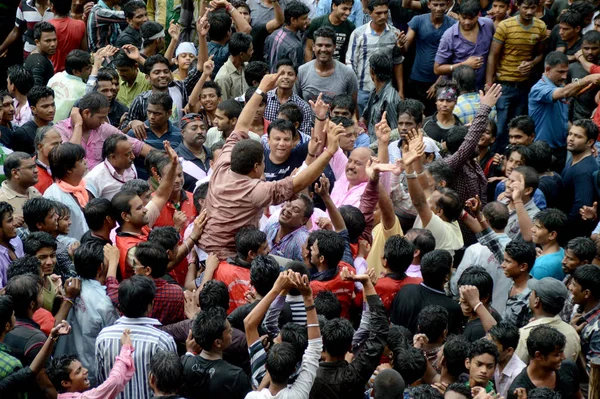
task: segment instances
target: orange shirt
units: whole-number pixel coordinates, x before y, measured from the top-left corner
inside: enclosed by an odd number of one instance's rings
[[[140,236],[122,232],[119,230],[115,238],[115,244],[120,252],[119,264],[120,278],[119,282],[130,277],[134,274],[134,270],[127,262],[128,251],[142,241],[147,241],[150,229],[147,225],[142,228],[142,233]]]
[[[245,293],[250,290],[250,269],[245,267],[230,264],[225,261],[221,261],[213,276],[213,279],[224,282],[228,288],[229,294],[229,308],[226,313],[229,314],[238,307],[247,303],[245,299]]]
[[[53,179],[47,169],[37,161],[36,162],[38,173],[38,182],[34,186],[43,196],[45,190],[53,184]]]
[[[388,275],[379,279],[378,280],[375,289],[377,293],[380,297],[388,315],[391,309],[393,301],[398,291],[404,286],[410,284],[419,284],[422,282],[422,278],[414,277],[405,277],[399,280],[393,278]]]

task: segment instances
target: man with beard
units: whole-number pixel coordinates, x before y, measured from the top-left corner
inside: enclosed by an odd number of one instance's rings
[[[23,66],[33,73],[35,85],[40,85],[45,86],[54,74],[54,69],[49,57],[55,54],[57,45],[57,40],[56,31],[53,25],[47,22],[38,22],[33,29],[33,35],[35,42],[36,48],[27,58]]]
[[[177,155],[183,158],[182,166],[184,175],[184,184],[183,188],[187,191],[193,192],[198,180],[201,180],[206,177],[210,168],[210,162],[212,155],[210,149],[205,146],[207,130],[207,125],[203,115],[195,113],[185,114],[181,121],[182,135],[183,140],[179,146],[175,148]]]
[[[309,232],[305,226],[307,222],[311,217],[314,209],[313,201],[305,195],[301,194],[298,198],[292,201],[285,202],[280,212],[278,220],[270,219],[264,230],[267,236],[267,243],[271,249],[270,254],[293,260],[302,261],[302,248],[307,241]]]
[[[584,63],[593,64],[598,64],[600,53],[600,32],[592,30],[583,35],[581,51],[576,53],[577,61],[569,64],[569,76],[573,79],[582,79],[590,73],[584,68]],[[598,91],[598,87],[594,87],[578,96],[573,97],[572,102],[572,120],[582,119],[591,117],[593,111],[597,105],[595,101],[595,97]]]

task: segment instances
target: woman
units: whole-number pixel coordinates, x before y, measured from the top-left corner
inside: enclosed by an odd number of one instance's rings
[[[51,126],[45,126],[38,129],[34,140],[36,151],[36,157],[35,161],[38,169],[38,183],[34,186],[42,195],[51,184],[52,186],[53,180],[49,165],[49,154],[52,149],[62,143],[62,139],[59,133]]]
[[[52,171],[54,182],[44,193],[44,197],[50,199],[60,202],[67,206],[71,211],[71,218],[72,224],[69,231],[69,236],[78,240],[88,229],[83,210],[92,195],[86,190],[85,180],[83,178],[87,171],[87,164],[85,160],[85,151],[82,146],[68,142],[59,145],[50,151],[49,158],[50,168]]]

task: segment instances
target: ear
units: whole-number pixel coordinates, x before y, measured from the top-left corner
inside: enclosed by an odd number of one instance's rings
[[[525,270],[526,272],[529,267],[527,263],[522,263],[518,265],[519,270],[523,272],[524,272]]]
[[[61,382],[61,386],[66,389],[67,391],[69,387],[70,388],[72,384],[70,380],[66,381],[68,380],[62,380]]]
[[[91,115],[91,111],[88,109],[86,109],[81,111],[82,117],[84,117],[89,118]]]
[[[414,252],[413,257],[415,258],[420,256],[421,254],[420,249],[416,249]]]
[[[471,362],[469,358],[465,359],[465,367],[468,371],[470,368],[470,364]]]
[[[549,236],[550,240],[556,240],[557,238],[557,232],[555,231],[551,231],[553,232],[549,232]]]
[[[439,183],[440,188],[441,187],[445,187],[443,188],[447,187],[447,182],[445,180],[441,180]]]
[[[121,214],[121,218],[125,221],[129,221],[130,217],[130,214],[125,212],[122,212]]]

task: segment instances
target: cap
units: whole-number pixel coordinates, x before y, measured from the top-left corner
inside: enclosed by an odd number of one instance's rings
[[[181,42],[176,49],[175,56],[176,57],[177,57],[181,54],[186,53],[190,53],[194,55],[195,56],[197,56],[197,51],[195,45],[191,42]]]
[[[528,280],[528,286],[544,304],[550,305],[554,308],[562,308],[569,295],[569,291],[568,290],[563,282],[551,277],[545,277],[539,280],[533,279]]]
[[[424,152],[428,154],[432,154],[431,153],[435,154],[435,159],[438,159],[440,156],[440,150],[435,141],[429,137],[423,137],[424,148]]]
[[[197,113],[188,113],[183,116],[180,123],[180,128],[183,130],[187,124],[188,124],[194,121],[200,121],[205,123],[206,125],[206,121],[204,115]]]

